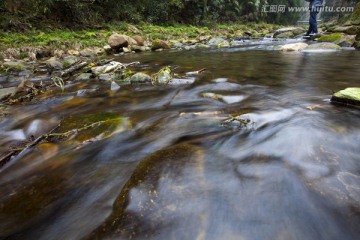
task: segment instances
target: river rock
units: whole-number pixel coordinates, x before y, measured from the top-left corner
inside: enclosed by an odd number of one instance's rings
[[[338,42],[334,42],[337,44],[342,47],[349,47],[353,46],[356,40],[354,39],[356,39],[356,35],[345,35],[341,37],[341,38]]]
[[[300,27],[289,27],[287,28],[283,28],[276,30],[273,36],[275,38],[279,37],[277,38],[285,37],[287,38],[296,36],[302,34],[304,31],[304,29]],[[285,34],[286,33],[288,34]]]
[[[131,50],[135,51],[136,52],[142,52],[146,51],[146,47],[144,46],[140,46],[134,45],[136,46],[132,46]]]
[[[355,35],[359,33],[360,31],[360,26],[356,26],[353,25],[349,26],[344,26],[336,27],[331,31],[336,32],[345,33],[349,35]]]
[[[71,49],[66,52],[70,55],[72,55],[79,56],[80,54],[81,53],[77,50],[73,50]]]
[[[335,93],[332,97],[331,100],[333,102],[338,102],[355,105],[360,105],[360,88],[347,88],[345,89]]]
[[[229,42],[225,39],[221,37],[217,37],[210,39],[208,43],[209,46],[228,46],[226,45],[230,46]]]
[[[282,51],[300,51],[305,48],[308,47],[308,44],[304,43],[295,43],[291,44],[288,44],[284,45],[279,49]]]
[[[169,45],[164,41],[162,40],[157,39],[152,42],[152,47],[150,48],[154,51],[160,49],[170,49]]]
[[[117,50],[123,47],[127,47],[129,44],[128,40],[129,38],[128,36],[120,34],[113,34],[109,37],[108,41],[108,45],[113,49]]]
[[[4,88],[0,89],[0,100],[12,94],[16,91],[16,87],[11,87],[9,88]]]
[[[62,60],[64,60],[63,65],[66,67],[70,65],[71,65],[75,64],[78,60],[79,59],[75,56],[67,56]]]
[[[110,45],[105,45],[103,48],[105,52],[109,54],[110,52],[111,54],[112,49]]]
[[[55,57],[53,57],[49,59],[46,62],[47,66],[51,67],[50,68],[58,70],[63,69],[63,63],[59,62],[61,61]]]
[[[144,46],[144,40],[141,36],[137,35],[133,36],[132,39],[134,39],[136,42],[138,46]]]
[[[183,45],[180,41],[174,40],[170,40],[169,42],[172,48],[174,48],[179,49],[183,47]]]
[[[80,81],[89,80],[91,78],[92,74],[90,73],[82,73],[78,75],[75,79],[75,81]]]
[[[130,82],[133,83],[143,83],[150,82],[152,81],[152,77],[147,74],[139,72],[140,73],[137,73],[130,77]]]
[[[8,69],[14,70],[18,70],[20,71],[25,69],[28,67],[22,62],[18,61],[14,62],[16,61],[7,61],[2,64],[3,68]]]
[[[124,53],[131,53],[131,49],[127,47],[123,47],[122,50]]]
[[[282,33],[276,36],[278,37],[275,38],[284,38],[282,39],[294,38],[295,36],[293,32],[284,32],[286,33]]]
[[[337,44],[324,42],[325,43],[317,43],[310,45],[303,50],[337,50],[342,48],[338,45]]]
[[[99,66],[91,68],[92,73],[96,75],[98,75],[111,72],[116,70],[125,68],[125,67],[122,63],[114,61],[111,62],[105,65],[101,66]]]

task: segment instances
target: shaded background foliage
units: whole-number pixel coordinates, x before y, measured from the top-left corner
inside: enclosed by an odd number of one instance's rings
[[[264,22],[282,24],[294,24],[305,13],[271,13],[262,11],[263,5],[307,6],[305,0],[2,0],[0,3],[0,28],[7,29],[15,28],[20,29],[30,27],[31,24],[35,25],[50,22],[56,25],[68,27],[95,27],[114,21],[124,21],[136,23],[143,22],[158,24],[165,24],[169,25],[179,23],[199,25],[205,25],[217,23],[246,22]],[[325,5],[332,6],[354,6],[359,0],[327,0]],[[343,13],[324,13],[323,16],[327,21],[342,18],[347,15]]]

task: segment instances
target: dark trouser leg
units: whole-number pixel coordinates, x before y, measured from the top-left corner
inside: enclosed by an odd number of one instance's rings
[[[317,17],[318,11],[314,10],[311,10],[310,14],[309,25],[309,29],[307,33],[307,34],[314,33],[318,33],[317,22]]]

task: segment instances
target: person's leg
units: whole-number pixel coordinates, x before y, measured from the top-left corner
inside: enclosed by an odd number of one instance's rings
[[[315,10],[311,10],[310,14],[310,18],[309,23],[310,25],[309,30],[311,27],[311,32],[309,33],[313,33],[317,34],[318,33],[317,22],[317,16],[318,12]]]
[[[314,21],[313,17],[314,18],[313,14],[313,10],[310,10],[309,26],[308,30],[305,35],[306,36],[311,35],[309,34],[313,33],[314,29]]]

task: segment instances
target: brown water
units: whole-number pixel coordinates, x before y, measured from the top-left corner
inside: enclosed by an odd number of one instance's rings
[[[110,84],[93,81],[70,85],[63,93],[56,91],[31,104],[8,107],[6,116],[0,121],[0,149],[3,153],[12,143],[26,139],[30,135],[38,136],[50,130],[65,118],[76,122],[105,112],[123,119],[118,124],[116,133],[102,140],[78,145],[82,140],[42,144],[15,158],[0,171],[0,239],[251,239],[317,239],[360,239],[360,108],[334,105],[329,102],[332,92],[348,87],[360,87],[360,52],[350,51],[290,54],[264,50],[253,50],[237,48],[201,51],[166,52],[130,55],[116,59],[122,62],[140,61],[142,65],[132,70],[148,70],[153,72],[169,64],[180,78],[194,80],[185,73],[204,68],[208,69],[203,75],[197,76],[192,84],[161,87],[125,85],[116,93],[108,91]],[[231,114],[252,122],[243,128],[223,123]],[[224,101],[201,97],[202,92],[222,94]],[[77,96],[78,89],[89,89],[101,86],[98,92]]]

